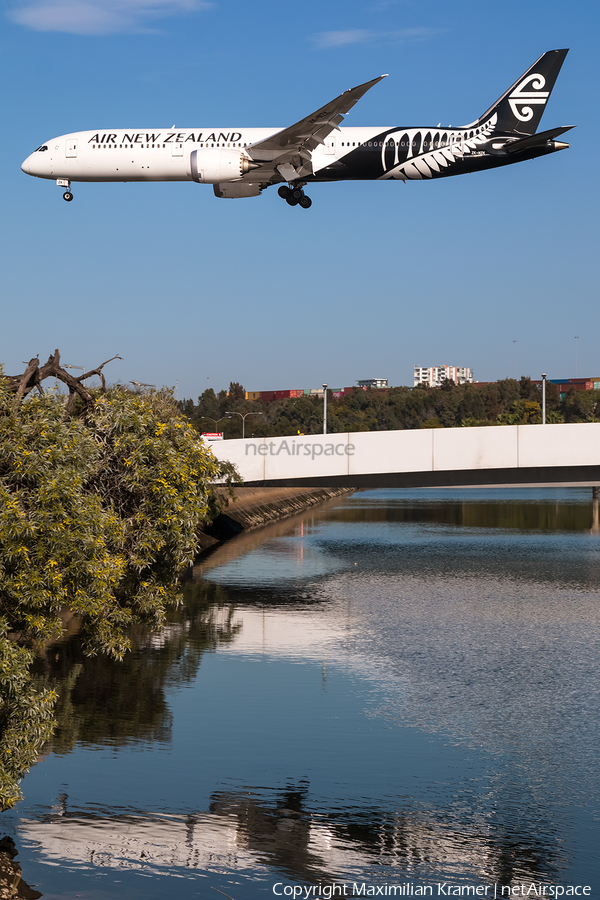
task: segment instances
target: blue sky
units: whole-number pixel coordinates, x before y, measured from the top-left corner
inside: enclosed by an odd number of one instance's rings
[[[2,144],[2,300],[0,360],[10,375],[22,370],[22,360],[60,348],[64,362],[91,367],[118,352],[123,358],[108,367],[109,378],[178,386],[179,397],[197,397],[208,385],[218,390],[237,380],[250,390],[350,385],[362,377],[387,377],[391,384],[411,384],[413,365],[471,365],[479,381],[524,374],[564,377],[577,374],[600,376],[598,345],[598,158],[600,6],[596,0],[453,0],[308,0],[302,5],[192,0],[0,0],[3,20],[0,36],[5,134]],[[490,172],[429,182],[312,185],[312,209],[289,208],[271,188],[258,198],[231,201],[214,198],[211,187],[192,184],[74,184],[74,203],[65,204],[55,183],[32,178],[19,171],[22,160],[45,139],[70,131],[101,128],[287,126],[350,87],[383,73],[390,75],[361,100],[345,121],[357,125],[465,124],[478,117],[545,49],[571,48],[540,127],[575,124],[567,152]]]

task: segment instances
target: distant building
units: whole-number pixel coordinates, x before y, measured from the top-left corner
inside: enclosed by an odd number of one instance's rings
[[[600,377],[574,377],[576,378],[558,379],[547,379],[548,383],[556,385],[559,391],[560,401],[564,400],[569,390],[579,391],[596,390],[600,389]],[[532,380],[531,383],[541,387],[542,380]]]
[[[443,382],[447,380],[452,381],[458,384],[473,383],[473,372],[471,368],[445,365],[432,367],[421,367],[415,366],[414,371],[414,386],[425,384],[430,387],[440,387]]]
[[[388,379],[374,379],[370,379],[362,380],[357,381],[358,386],[362,388],[388,388]]]

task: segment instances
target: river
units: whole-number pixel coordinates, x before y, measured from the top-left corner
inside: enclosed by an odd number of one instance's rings
[[[22,783],[24,801],[3,817],[5,833],[14,836],[25,881],[46,898],[234,898],[362,896],[561,896],[600,897],[599,709],[600,533],[589,489],[500,490],[384,490],[359,492],[285,522],[237,538],[202,559],[185,591],[186,602],[160,634],[134,633],[134,651],[123,664],[82,658],[76,634],[53,646],[40,662],[38,677],[60,684],[59,727],[52,744]]]

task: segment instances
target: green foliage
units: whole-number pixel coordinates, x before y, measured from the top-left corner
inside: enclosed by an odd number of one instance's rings
[[[338,399],[328,392],[328,431],[332,433],[412,429],[417,428],[528,424],[541,423],[541,388],[524,375],[519,380],[508,378],[493,383],[456,385],[453,381],[445,381],[439,390],[420,385],[414,388],[396,387],[385,390],[355,388]],[[201,416],[209,416],[217,420],[229,410],[243,413],[260,411],[261,417],[247,419],[246,432],[261,437],[322,433],[323,423],[323,399],[317,396],[283,399],[268,403],[244,400],[232,381],[229,397],[223,391],[217,397],[211,388],[203,393],[196,406],[190,401],[182,401],[179,405],[198,430],[212,430],[213,424]],[[547,423],[600,421],[600,391],[569,391],[562,401],[557,386],[547,381],[546,388]],[[226,438],[242,437],[242,420],[235,416],[219,424]]]
[[[21,796],[17,783],[36,760],[41,747],[51,736],[54,724],[53,708],[56,697],[55,692],[47,690],[36,691],[29,672],[32,656],[31,652],[18,646],[7,638],[7,620],[0,620],[0,810],[14,806]]]
[[[219,464],[188,421],[181,416],[167,391],[140,395],[118,387],[99,394],[85,420],[65,416],[65,398],[55,394],[33,397],[19,405],[0,377],[0,625],[2,664],[0,687],[3,715],[0,721],[4,785],[0,803],[9,804],[19,795],[15,780],[23,775],[49,731],[52,695],[34,693],[27,676],[30,656],[13,642],[32,645],[60,636],[65,618],[78,616],[85,654],[103,653],[119,660],[131,645],[127,630],[137,622],[154,628],[164,624],[166,609],[179,603],[178,579],[184,567],[195,559],[198,525],[213,517],[223,500],[211,485],[216,480],[231,482],[237,479],[231,464]],[[5,764],[9,756],[16,761],[12,767]]]
[[[229,391],[229,398],[230,402],[234,402],[241,401],[245,400],[245,392],[244,388],[240,383],[236,382],[230,382]]]
[[[332,433],[443,427],[469,427],[491,425],[535,423],[541,421],[540,390],[527,376],[520,379],[504,379],[494,383],[457,385],[452,381],[446,381],[439,390],[420,385],[414,388],[398,387],[385,390],[355,388],[338,398],[328,392],[328,431]],[[311,396],[277,400],[271,403],[244,400],[232,381],[228,398],[223,391],[217,397],[212,389],[205,391],[193,410],[189,401],[182,401],[180,406],[199,430],[212,429],[212,423],[201,417],[209,416],[216,420],[228,411],[261,413],[260,417],[247,419],[246,432],[259,437],[321,433],[323,426],[323,397]],[[555,385],[548,383],[547,388],[547,411],[558,411],[569,421],[588,421],[595,412],[585,405],[579,393],[570,401],[570,411],[566,415]],[[242,437],[242,420],[235,416],[219,424],[226,438]]]
[[[568,392],[562,405],[562,411],[567,422],[596,422],[600,420],[600,390],[581,391],[577,392],[571,388]]]

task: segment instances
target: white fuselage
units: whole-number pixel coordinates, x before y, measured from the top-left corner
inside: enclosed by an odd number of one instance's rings
[[[111,130],[78,132],[53,138],[42,145],[48,150],[37,150],[24,161],[21,168],[26,174],[47,179],[62,179],[79,182],[192,181],[190,158],[192,151],[197,150],[201,159],[202,151],[218,148],[242,150],[280,131],[280,128],[225,129],[221,128],[183,128],[178,129]],[[312,156],[313,172],[317,172],[348,152],[346,148],[366,143],[375,135],[385,131],[386,127],[367,127],[363,128],[345,128],[329,136],[323,145],[314,150]]]

